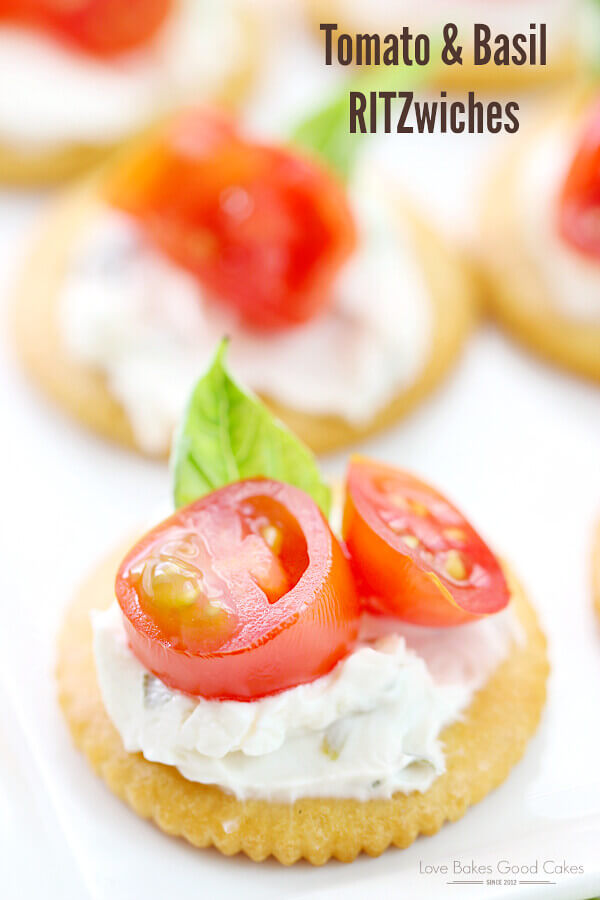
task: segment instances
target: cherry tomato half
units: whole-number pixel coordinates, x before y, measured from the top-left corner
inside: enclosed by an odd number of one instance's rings
[[[509,591],[499,563],[486,545],[457,509],[435,490],[404,471],[360,458],[353,458],[349,465],[343,524],[343,533],[352,564],[366,597],[365,605],[374,612],[395,616],[407,622],[433,627],[458,625],[500,610],[509,602]]]
[[[312,498],[293,486],[265,479],[254,479],[228,485],[180,510],[145,536],[128,554],[117,573],[116,590],[131,648],[142,664],[172,688],[209,698],[248,700],[308,682],[328,672],[348,651],[357,635],[359,607],[351,570],[342,549]]]
[[[559,226],[562,237],[574,247],[583,253],[596,259],[600,259],[600,103],[593,111],[585,128],[562,189],[559,208]]]
[[[316,163],[288,149],[253,142],[241,135],[231,122],[215,112],[195,109],[182,114],[156,138],[145,142],[120,161],[105,189],[110,203],[138,218],[150,239],[167,255],[195,275],[215,299],[232,307],[251,328],[278,329],[308,320],[331,302],[333,280],[355,245],[355,227],[344,189],[334,176]]]
[[[150,41],[164,22],[172,5],[172,0],[77,0],[73,2],[62,0],[0,0],[0,19],[7,19],[27,26],[46,30],[90,53],[102,56],[110,56],[134,49]]]

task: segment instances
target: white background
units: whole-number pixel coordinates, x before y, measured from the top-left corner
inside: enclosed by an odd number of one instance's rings
[[[454,825],[404,851],[390,851],[378,860],[361,859],[349,867],[333,863],[320,870],[301,864],[288,871],[274,863],[255,865],[244,858],[226,859],[212,851],[198,852],[141,821],[106,790],[72,747],[56,705],[53,677],[54,637],[61,613],[77,584],[97,559],[166,503],[169,488],[166,469],[98,441],[48,405],[27,382],[14,359],[8,317],[13,274],[21,263],[30,224],[47,197],[0,193],[0,289],[6,312],[0,360],[2,427],[0,443],[2,580],[0,598],[0,873],[12,897],[155,899],[170,896],[272,897],[314,895],[359,897],[389,892],[391,896],[556,897],[582,900],[600,892],[600,628],[591,609],[590,552],[594,524],[600,515],[600,389],[545,366],[516,347],[490,325],[482,325],[469,344],[459,366],[437,394],[405,423],[363,446],[362,451],[418,471],[454,498],[500,553],[509,558],[526,585],[548,632],[553,671],[544,721],[525,758],[502,787]],[[474,198],[473,171],[488,152],[490,139],[401,138],[382,151],[412,183],[412,189],[448,227],[450,205],[460,206],[460,224],[473,222],[467,201]],[[445,884],[452,876],[419,875],[419,866],[454,860],[495,865],[501,858],[524,864],[551,859],[585,867],[583,877],[529,876],[556,880],[557,886],[462,888]],[[297,78],[290,87],[297,101],[323,75],[311,52],[296,40]],[[257,120],[286,112],[286,97],[279,78],[271,84],[269,113],[253,111]],[[343,473],[343,454],[323,461],[328,474]]]

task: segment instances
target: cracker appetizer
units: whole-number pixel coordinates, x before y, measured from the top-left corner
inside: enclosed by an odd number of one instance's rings
[[[256,67],[256,20],[238,0],[89,0],[67,3],[56,0],[0,0],[0,82],[17,87],[0,95],[0,182],[12,184],[38,184],[58,181],[90,167],[128,137],[146,127],[178,103],[207,98],[231,104],[240,100]]]
[[[423,32],[441,41],[442,27],[447,23],[455,23],[459,29],[459,41],[464,49],[461,65],[441,66],[438,77],[441,86],[451,89],[501,89],[528,88],[559,80],[574,73],[577,68],[580,16],[579,6],[571,0],[500,0],[483,4],[478,0],[381,0],[367,2],[361,0],[305,0],[308,15],[316,30],[323,23],[338,23],[339,32],[352,36],[354,47],[358,47],[357,35],[378,34],[383,39],[388,33],[397,34],[406,26],[413,36]],[[474,65],[474,25],[481,22],[490,28],[489,44],[492,57],[486,65]],[[518,64],[495,64],[515,55],[513,36],[523,34],[528,40],[519,43]],[[539,24],[546,24],[545,56],[546,64],[541,66],[542,38]],[[596,10],[590,9],[589,18],[597,25]],[[501,54],[494,63],[494,54],[499,48]],[[411,54],[415,48],[412,43],[407,50]]]
[[[102,434],[151,455],[167,456],[174,428],[196,376],[207,365],[215,342],[225,333],[233,336],[232,363],[240,377],[269,401],[271,407],[317,451],[334,448],[395,422],[445,375],[469,331],[473,316],[473,290],[458,254],[425,224],[368,158],[334,165],[306,149],[307,128],[299,128],[295,146],[258,142],[221,113],[194,108],[181,113],[128,150],[96,176],[66,193],[51,213],[26,264],[17,295],[17,337],[24,362],[41,387],[73,415]]]
[[[487,281],[489,304],[500,321],[523,342],[552,361],[590,378],[600,381],[600,242],[597,224],[600,207],[600,105],[597,95],[591,90],[583,89],[569,95],[551,115],[547,115],[530,135],[515,141],[497,169],[485,197],[482,228],[482,255]]]
[[[362,851],[375,856],[391,845],[406,847],[420,834],[432,835],[505,780],[536,728],[544,702],[548,666],[543,633],[521,587],[454,505],[420,479],[392,466],[357,457],[350,459],[339,514],[308,450],[252,396],[237,386],[224,367],[222,346],[208,374],[196,386],[175,445],[173,459],[175,512],[124,553],[124,547],[94,571],[65,618],[59,645],[58,680],[60,702],[75,741],[110,788],[142,816],[199,847],[213,845],[226,855],[241,852],[258,861],[272,855],[286,865],[303,858],[320,865],[331,857],[350,862]]]

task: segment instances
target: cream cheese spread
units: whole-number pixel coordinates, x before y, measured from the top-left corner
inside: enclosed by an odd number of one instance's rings
[[[168,107],[210,96],[234,68],[245,38],[236,0],[177,0],[173,11],[151,45],[113,59],[102,60],[78,51],[41,32],[4,24],[0,25],[0,83],[6,87],[0,93],[0,142],[24,151],[76,143],[100,145],[111,143],[146,125]]]
[[[196,280],[147,243],[135,221],[107,207],[74,247],[59,297],[60,331],[67,351],[78,360],[104,373],[111,391],[125,409],[140,446],[150,452],[166,451],[193,384],[207,365],[218,341],[227,333],[231,338],[230,365],[243,384],[292,408],[312,414],[336,415],[351,423],[362,424],[417,378],[428,357],[432,324],[431,298],[409,228],[403,222],[397,201],[382,174],[366,162],[358,167],[349,192],[359,230],[359,245],[338,276],[330,308],[306,324],[275,334],[252,333],[219,303],[209,298]]]
[[[305,796],[352,797],[361,800],[389,797],[396,792],[426,791],[445,768],[443,744],[439,738],[445,726],[460,718],[476,691],[483,686],[509,652],[513,643],[522,640],[521,628],[510,608],[492,617],[453,629],[427,629],[387,620],[364,618],[360,644],[326,676],[283,692],[249,702],[209,700],[188,696],[169,688],[144,668],[129,647],[117,601],[105,611],[93,613],[94,649],[98,678],[105,706],[128,752],[141,752],[147,759],[176,767],[187,780],[219,786],[240,799],[259,798],[286,803]]]

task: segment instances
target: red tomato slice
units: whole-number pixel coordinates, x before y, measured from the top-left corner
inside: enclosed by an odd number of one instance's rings
[[[562,189],[559,210],[559,226],[562,237],[574,247],[583,253],[596,259],[600,259],[600,103],[594,109],[585,128]]]
[[[194,274],[214,298],[234,309],[251,328],[279,329],[309,320],[332,301],[332,282],[356,243],[353,219],[343,187],[329,171],[289,149],[256,143],[241,135],[230,121],[212,111],[192,110],[180,115],[170,127],[123,159],[107,185],[107,197],[115,206],[137,217],[151,240],[174,261]]]
[[[501,610],[509,602],[509,591],[499,563],[487,546],[458,510],[435,490],[404,471],[360,458],[353,458],[349,465],[343,525],[343,534],[357,577],[363,582],[366,606],[374,612],[395,616],[407,622],[433,627],[458,625]]]
[[[359,607],[351,570],[341,547],[313,500],[298,488],[270,480],[256,479],[231,484],[183,508],[151,531],[129,553],[118,570],[115,593],[121,607],[131,648],[143,665],[171,687],[208,698],[249,700],[313,680],[326,673],[347,653],[357,635]]]
[[[0,0],[0,19],[8,19],[27,26],[47,30],[74,44],[84,51],[102,56],[110,56],[134,49],[149,42],[155,35],[165,20],[172,6],[172,0],[77,0],[73,2],[62,0]]]

